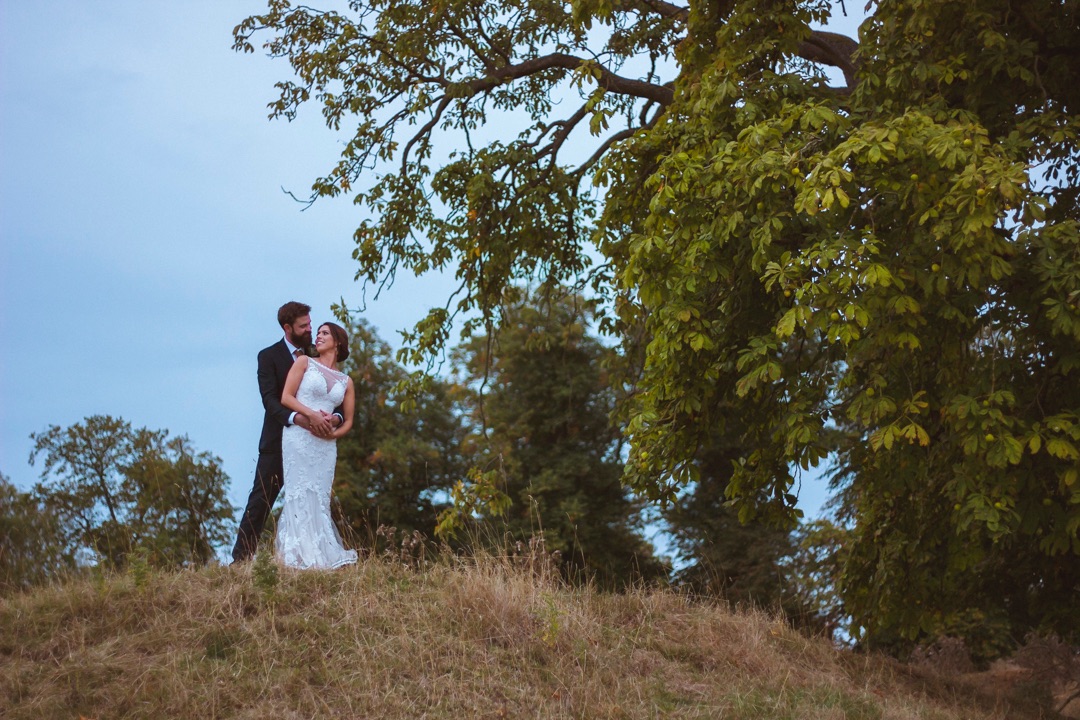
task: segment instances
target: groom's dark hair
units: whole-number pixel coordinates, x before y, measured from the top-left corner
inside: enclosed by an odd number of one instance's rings
[[[290,300],[278,309],[278,322],[280,326],[293,325],[299,317],[310,314],[311,309],[308,305]]]

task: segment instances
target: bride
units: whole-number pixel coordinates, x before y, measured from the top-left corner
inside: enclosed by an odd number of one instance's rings
[[[294,424],[284,428],[282,442],[285,499],[278,524],[274,555],[286,566],[303,569],[318,568],[337,568],[357,561],[357,551],[345,549],[330,514],[330,497],[336,462],[336,441],[352,428],[355,401],[353,382],[348,375],[337,370],[337,364],[348,357],[348,338],[343,328],[328,321],[319,327],[315,339],[316,358],[300,356],[290,369],[283,390],[282,405],[309,418],[328,415],[340,404],[343,411],[343,421],[330,438],[323,439]]]

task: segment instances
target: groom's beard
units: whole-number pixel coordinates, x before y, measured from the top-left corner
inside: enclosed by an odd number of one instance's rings
[[[297,335],[293,336],[293,341],[295,346],[300,349],[306,354],[308,354],[311,348],[312,342],[312,335],[310,331],[302,335]]]

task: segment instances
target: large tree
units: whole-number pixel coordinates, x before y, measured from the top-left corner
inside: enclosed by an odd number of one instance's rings
[[[847,607],[870,637],[916,639],[989,618],[1015,633],[1035,627],[1077,636],[1070,600],[1080,589],[1080,286],[1079,177],[1080,27],[1077,3],[1054,0],[878,0],[857,41],[810,29],[835,9],[827,0],[718,0],[681,7],[659,0],[375,1],[350,3],[347,12],[322,12],[273,0],[266,12],[235,28],[237,49],[265,29],[267,51],[290,61],[297,79],[283,82],[270,114],[288,118],[313,99],[335,130],[357,118],[339,163],[314,184],[313,197],[348,193],[374,213],[356,232],[359,276],[379,283],[401,267],[417,272],[452,268],[463,286],[457,304],[434,310],[409,338],[416,360],[443,342],[455,311],[477,310],[468,323],[498,322],[501,297],[514,282],[590,283],[616,312],[607,327],[622,337],[633,394],[622,408],[631,445],[626,478],[653,498],[669,498],[697,477],[696,453],[720,432],[742,451],[726,492],[741,514],[789,522],[794,515],[793,471],[835,457],[846,519],[854,525],[838,583]],[[826,82],[823,65],[841,69],[844,88]]]

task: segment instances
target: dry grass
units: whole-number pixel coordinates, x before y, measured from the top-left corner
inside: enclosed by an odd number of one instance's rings
[[[12,718],[547,718],[707,718],[934,719],[1039,717],[1034,711],[979,699],[963,686],[921,675],[886,660],[853,655],[804,637],[761,614],[741,614],[691,601],[670,591],[642,590],[618,595],[567,587],[548,576],[500,559],[464,560],[444,558],[419,570],[378,558],[333,573],[278,571],[276,584],[253,566],[120,576],[80,581],[0,600],[0,715]]]

